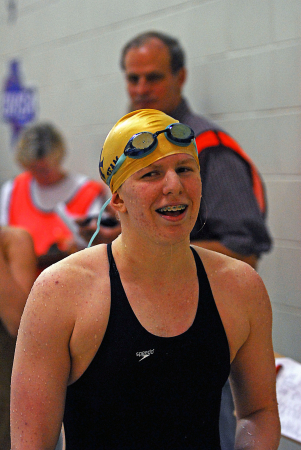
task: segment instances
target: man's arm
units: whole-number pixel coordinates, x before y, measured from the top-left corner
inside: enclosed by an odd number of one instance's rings
[[[28,232],[22,229],[10,227],[0,227],[0,318],[7,330],[12,336],[16,336],[18,331],[20,321],[26,300],[36,276],[36,259],[32,239]]]
[[[260,277],[254,271],[245,287],[248,293],[243,301],[246,301],[246,308],[249,318],[249,332],[246,341],[238,351],[231,365],[230,381],[233,393],[237,420],[237,426],[235,446],[235,450],[276,450],[279,444],[280,434],[280,425],[278,413],[276,394],[276,379],[274,355],[272,345],[272,316],[270,302],[266,290]]]
[[[259,255],[269,250],[271,246],[271,239],[261,212],[253,192],[251,176],[246,162],[241,159],[235,152],[222,146],[216,148],[203,150],[200,155],[201,172],[203,187],[201,207],[201,216],[198,220],[191,235],[192,243],[201,247],[216,251],[246,262],[255,268]]]
[[[207,240],[209,241],[206,240],[202,241],[193,241],[193,244],[203,248],[217,252],[231,257],[245,262],[255,269],[257,268],[257,264],[258,260],[257,256],[254,254],[248,255],[244,255],[233,251],[228,248],[221,243],[222,242],[211,240],[213,241]]]

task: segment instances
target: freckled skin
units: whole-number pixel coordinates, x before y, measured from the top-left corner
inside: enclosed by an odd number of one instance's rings
[[[195,223],[199,210],[201,191],[201,182],[198,168],[193,157],[182,154],[165,157],[159,162],[137,172],[127,180],[120,189],[118,194],[122,199],[125,195],[127,199],[123,206],[126,208],[126,216],[124,220],[131,220],[128,227],[132,230],[135,229],[142,238],[154,239],[157,243],[159,238],[162,245],[170,245],[170,238],[174,244],[177,233],[180,239],[187,238],[187,233],[191,231]],[[158,208],[175,204],[184,204],[189,206],[183,217],[175,218],[171,216],[158,214]]]
[[[54,449],[59,435],[63,415],[66,387],[79,378],[89,365],[101,343],[108,323],[110,307],[110,282],[106,245],[98,245],[77,253],[50,267],[41,274],[31,291],[22,319],[16,350],[12,381],[11,421],[12,433],[12,450],[43,450]],[[198,211],[201,192],[200,176],[195,163],[178,155],[171,155],[132,175],[113,196],[111,204],[120,217],[122,233],[111,245],[114,257],[129,303],[142,326],[151,333],[160,336],[176,336],[186,331],[193,322],[198,302],[199,288],[194,259],[190,247],[189,235]],[[234,394],[237,421],[236,450],[276,450],[279,442],[279,425],[275,387],[275,369],[271,333],[272,320],[270,302],[261,278],[249,265],[215,252],[195,247],[203,262],[217,307],[228,339],[231,359],[231,382]],[[160,214],[157,210],[167,205],[187,204],[185,211],[177,216]]]

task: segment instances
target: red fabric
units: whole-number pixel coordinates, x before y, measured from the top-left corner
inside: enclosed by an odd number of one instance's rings
[[[231,149],[237,153],[249,164],[251,171],[252,179],[253,191],[258,203],[260,209],[263,214],[266,209],[266,205],[263,185],[259,174],[254,164],[250,158],[233,138],[224,132],[220,131],[213,131],[211,130],[206,132],[202,133],[196,137],[196,143],[198,150],[199,155],[203,149],[213,147],[211,148],[217,147],[222,144],[224,146]]]
[[[28,230],[33,237],[35,250],[38,256],[46,254],[50,246],[56,243],[62,251],[66,249],[66,244],[72,237],[71,232],[57,214],[53,212],[45,212],[39,209],[33,204],[30,194],[30,185],[32,180],[32,176],[29,172],[25,172],[15,177],[11,198],[9,213],[9,224],[22,227]],[[67,209],[72,215],[79,216],[85,215],[94,200],[103,193],[103,187],[95,181],[91,180],[87,180],[78,190],[74,196],[67,204]]]

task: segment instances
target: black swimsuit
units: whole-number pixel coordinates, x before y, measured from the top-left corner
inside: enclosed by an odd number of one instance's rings
[[[230,357],[227,339],[202,262],[196,252],[192,249],[196,264],[199,283],[199,301],[195,320],[191,327],[181,335],[173,337],[158,337],[145,330],[136,317],[126,297],[112,253],[111,245],[107,245],[110,265],[111,297],[111,308],[108,326],[103,341],[91,363],[80,379],[68,388],[67,393],[64,422],[66,435],[67,450],[182,450],[190,449],[220,450],[218,426],[221,390],[228,377],[230,369]]]

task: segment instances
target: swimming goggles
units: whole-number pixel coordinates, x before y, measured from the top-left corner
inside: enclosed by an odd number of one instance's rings
[[[163,132],[168,141],[178,146],[187,147],[195,139],[195,133],[189,126],[181,123],[173,123],[163,130],[153,133],[145,131],[144,132],[140,132],[132,136],[126,145],[123,153],[118,160],[114,168],[105,183],[109,186],[113,176],[119,169],[127,157],[138,159],[145,157],[154,151],[158,144],[157,136]]]
[[[123,153],[119,158],[114,168],[105,183],[109,186],[113,176],[119,169],[127,157],[134,159],[142,158],[148,155],[154,151],[158,144],[158,140],[157,138],[159,134],[163,133],[168,141],[175,145],[185,147],[189,146],[195,137],[194,131],[187,125],[180,123],[175,123],[168,126],[163,130],[158,131],[154,133],[148,132],[146,131],[137,133],[131,137],[126,145]],[[101,209],[98,218],[96,231],[91,238],[88,247],[92,246],[92,243],[99,231],[100,227],[100,223],[103,212],[111,200],[111,196],[104,204]]]

